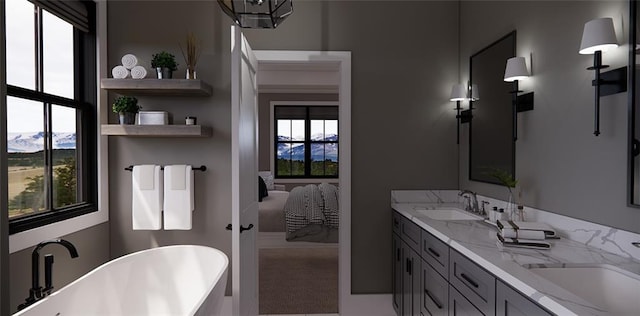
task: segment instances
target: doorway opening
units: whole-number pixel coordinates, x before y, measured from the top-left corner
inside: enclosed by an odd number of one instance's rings
[[[337,313],[344,310],[350,294],[350,138],[350,52],[255,51],[255,55],[258,62],[258,156],[260,175],[264,175],[273,191],[268,199],[259,206],[258,256],[259,260],[259,314],[296,314]],[[329,186],[335,187],[337,209],[335,229],[319,238],[289,235],[283,208],[290,195],[301,197],[310,196],[324,187],[325,191]],[[335,134],[328,108],[318,108],[318,118],[308,114],[306,118],[317,126],[312,134],[311,122],[307,122],[306,132],[309,139],[299,140],[300,133],[293,133],[294,125],[304,126],[304,118],[296,116],[295,112],[305,107],[337,106],[337,113]],[[306,159],[308,163],[322,161],[323,172],[328,172],[328,177],[315,177],[312,165],[305,168],[313,174],[309,178],[285,166],[304,165]],[[268,227],[274,225],[274,220],[261,212],[271,207],[279,210],[280,220],[284,220],[279,227]],[[321,124],[324,144],[317,143],[317,129]],[[321,207],[332,202],[325,202],[322,190],[317,196]],[[289,126],[289,135],[282,135],[283,126]],[[330,169],[334,164],[338,168],[335,176]],[[337,240],[331,240],[328,234],[333,234]],[[309,154],[303,155],[305,146]],[[280,118],[281,128],[276,127]],[[317,158],[322,151],[323,159]]]

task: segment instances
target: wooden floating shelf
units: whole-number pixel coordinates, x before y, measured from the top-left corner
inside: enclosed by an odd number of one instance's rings
[[[103,124],[101,127],[101,135],[119,136],[140,137],[210,137],[212,134],[212,129],[209,127],[198,125],[131,125],[109,124]]]
[[[202,80],[194,79],[122,79],[106,78],[101,80],[101,88],[124,95],[148,95],[171,96],[210,96],[213,90],[211,86]]]

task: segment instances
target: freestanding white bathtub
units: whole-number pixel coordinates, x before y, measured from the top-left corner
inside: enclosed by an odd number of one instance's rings
[[[219,315],[225,290],[227,277],[228,259],[224,253],[214,248],[190,245],[179,245],[155,248],[126,255],[105,263],[44,299],[14,315],[60,316],[83,315],[168,315],[172,316],[187,315]]]

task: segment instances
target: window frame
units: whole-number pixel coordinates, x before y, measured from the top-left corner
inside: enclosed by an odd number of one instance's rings
[[[76,176],[77,182],[76,189],[83,202],[60,208],[48,207],[45,211],[23,216],[13,219],[9,218],[9,234],[11,235],[59,222],[79,216],[98,211],[97,130],[97,106],[98,102],[97,85],[97,67],[96,4],[91,1],[82,1],[87,7],[90,28],[89,32],[82,31],[72,24],[74,35],[74,98],[72,99],[45,93],[41,84],[37,84],[34,90],[6,84],[7,96],[30,100],[43,103],[43,109],[45,113],[45,135],[50,135],[51,129],[50,113],[53,105],[77,109],[76,132]],[[37,9],[34,15],[36,46],[36,69],[37,82],[42,82],[44,75],[42,71],[43,61],[41,53],[43,49],[42,32],[42,10],[46,9],[30,1]],[[51,146],[45,146],[45,175],[50,183],[53,178],[52,155]],[[50,185],[45,188],[47,199],[45,206],[51,206],[53,201],[53,187]],[[53,11],[46,11],[65,20]],[[50,144],[51,138],[46,136],[45,140]],[[3,215],[8,217],[8,213]]]
[[[270,101],[270,128],[271,134],[270,138],[271,146],[271,152],[270,156],[271,164],[271,171],[273,169],[274,179],[281,181],[293,180],[296,181],[308,179],[309,180],[319,180],[324,179],[335,180],[339,179],[339,172],[336,176],[319,175],[317,176],[311,175],[311,144],[326,144],[334,143],[340,146],[339,133],[338,136],[338,141],[315,141],[311,140],[310,129],[309,108],[313,107],[328,106],[338,107],[338,134],[339,132],[340,123],[339,112],[339,102],[335,101]],[[275,108],[280,106],[307,107],[307,115],[305,119],[305,141],[289,141],[285,143],[301,143],[305,145],[305,175],[278,176],[277,169],[277,148],[278,144],[277,135],[277,124],[275,116]],[[338,166],[340,162],[340,151],[338,148]]]

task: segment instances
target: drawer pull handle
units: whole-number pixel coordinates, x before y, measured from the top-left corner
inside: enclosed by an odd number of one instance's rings
[[[399,262],[401,259],[400,248],[397,248],[397,261]]]
[[[397,219],[394,219],[394,224],[396,227],[399,226],[399,223]]]
[[[428,247],[427,250],[436,257],[439,258],[440,256],[440,254],[430,247]]]
[[[479,287],[478,283],[476,282],[472,279],[463,273],[461,273],[460,276],[467,282],[474,287],[477,288]]]
[[[443,307],[441,303],[426,289],[425,288],[425,293],[431,300],[436,306],[438,309],[442,309]]]

